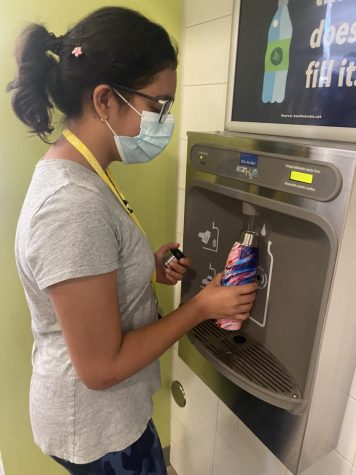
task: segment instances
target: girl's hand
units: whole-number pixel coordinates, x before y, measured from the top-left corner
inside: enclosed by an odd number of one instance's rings
[[[242,321],[247,319],[255,301],[257,285],[256,283],[252,283],[244,285],[225,287],[221,285],[221,279],[223,274],[219,272],[210,283],[193,298],[197,303],[201,313],[202,320],[223,318],[224,319],[234,319]]]
[[[182,258],[177,261],[173,260],[168,264],[168,268],[164,265],[163,258],[168,251],[172,248],[179,248],[180,244],[178,243],[167,243],[156,251],[154,255],[155,259],[156,271],[156,278],[158,283],[170,285],[175,285],[177,282],[182,280],[188,266],[190,266],[191,262],[190,258]]]

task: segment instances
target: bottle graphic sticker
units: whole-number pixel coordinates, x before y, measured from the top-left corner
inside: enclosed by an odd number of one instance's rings
[[[221,281],[221,285],[226,286],[244,285],[253,282],[255,278],[257,270],[259,249],[258,248],[259,237],[258,233],[251,231],[243,231],[240,236],[240,240],[235,242],[228,256],[225,267],[223,276]],[[223,319],[218,319],[216,322],[217,326],[225,330],[238,330],[241,326],[241,322],[237,320]]]
[[[278,7],[270,26],[268,34],[268,40],[265,57],[265,68],[263,84],[262,99],[263,103],[280,103],[284,101],[285,97],[286,84],[289,66],[289,52],[293,29],[289,13],[288,4],[288,0],[278,0]]]

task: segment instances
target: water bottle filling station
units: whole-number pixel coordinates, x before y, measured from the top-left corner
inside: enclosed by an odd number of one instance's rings
[[[179,344],[179,355],[209,386],[218,396],[263,442],[293,473],[298,473],[313,458],[312,434],[308,445],[306,436],[312,401],[319,390],[315,385],[318,361],[334,273],[350,200],[356,162],[350,149],[324,147],[320,141],[307,145],[301,141],[269,140],[262,137],[225,132],[215,133],[200,133],[190,132],[188,136],[187,184],[185,201],[184,252],[192,258],[193,265],[182,284],[182,303],[192,297],[225,267],[226,257],[243,230],[249,229],[259,235],[257,279],[259,286],[256,300],[249,319],[243,323],[240,331],[229,331],[216,325],[219,316],[196,327]],[[303,444],[306,461],[303,461]]]

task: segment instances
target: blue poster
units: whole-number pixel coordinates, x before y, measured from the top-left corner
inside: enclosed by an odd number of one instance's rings
[[[356,128],[356,0],[240,0],[240,6],[236,57],[232,103],[231,120],[239,122],[254,122]]]

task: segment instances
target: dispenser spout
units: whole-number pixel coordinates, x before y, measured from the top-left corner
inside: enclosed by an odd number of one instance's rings
[[[255,206],[249,203],[243,202],[242,205],[242,212],[244,215],[251,216],[255,216],[259,215],[259,214]]]
[[[242,213],[247,216],[248,216],[247,230],[252,230],[254,225],[255,217],[259,215],[259,214],[255,206],[249,203],[243,202],[242,205]]]

